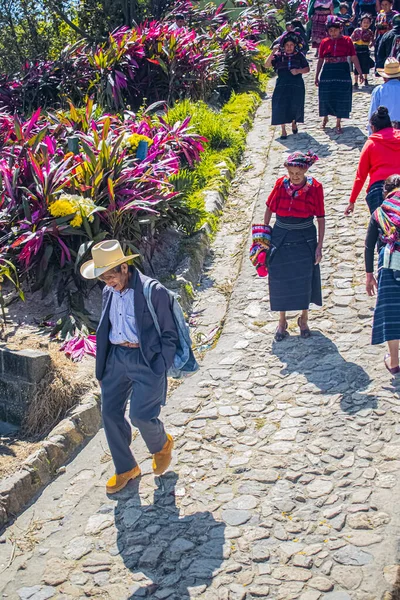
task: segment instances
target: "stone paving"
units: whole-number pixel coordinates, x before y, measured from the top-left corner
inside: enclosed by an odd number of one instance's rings
[[[400,494],[400,410],[399,383],[391,379],[383,364],[384,348],[369,346],[373,301],[364,292],[363,243],[368,216],[363,198],[357,203],[355,216],[347,219],[343,216],[364,135],[369,96],[363,89],[354,95],[354,118],[345,123],[345,133],[339,137],[329,128],[323,133],[317,113],[317,95],[312,72],[307,79],[307,132],[288,138],[284,145],[274,140],[253,220],[261,220],[267,193],[281,173],[284,153],[293,149],[315,150],[321,158],[312,171],[324,184],[327,208],[327,234],[322,267],[325,307],[312,311],[312,339],[299,339],[295,315],[291,315],[290,337],[279,344],[273,343],[276,316],[269,312],[266,280],[258,279],[246,255],[229,306],[224,329],[217,346],[206,355],[201,373],[183,384],[173,394],[163,414],[169,430],[176,438],[176,451],[170,472],[161,478],[152,477],[150,462],[139,437],[133,443],[145,475],[115,497],[106,498],[103,481],[113,472],[101,431],[29,509],[10,526],[0,541],[1,598],[28,600],[101,598],[118,600],[146,598],[180,600],[249,600],[257,598],[316,600],[386,600],[399,598],[399,552],[400,522],[396,502]]]

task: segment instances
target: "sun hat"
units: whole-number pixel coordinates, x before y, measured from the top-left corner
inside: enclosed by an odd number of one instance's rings
[[[117,266],[130,261],[139,256],[138,254],[135,255],[125,256],[118,240],[107,240],[95,244],[92,249],[92,259],[83,264],[80,270],[81,275],[86,279],[93,279],[97,278],[107,271],[111,270]]]
[[[400,63],[395,57],[390,57],[386,59],[383,70],[382,68],[376,70],[383,77],[388,79],[393,78],[400,78]]]

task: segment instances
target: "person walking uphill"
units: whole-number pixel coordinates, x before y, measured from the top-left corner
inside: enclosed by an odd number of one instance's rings
[[[365,144],[361,152],[357,171],[345,215],[347,216],[354,212],[355,203],[361,191],[368,176],[369,176],[369,183],[367,191],[366,201],[371,214],[382,204],[384,183],[386,178],[400,171],[400,131],[393,128],[386,106],[380,106],[371,118],[370,123],[373,132]]]
[[[267,200],[264,221],[265,225],[269,226],[272,214],[276,213],[276,221],[272,229],[271,242],[268,259],[270,306],[272,311],[280,311],[279,323],[275,335],[275,341],[280,342],[288,335],[287,327],[286,311],[302,311],[298,321],[301,337],[308,338],[311,334],[308,324],[308,313],[310,302],[322,307],[322,296],[319,264],[321,260],[325,228],[325,218],[323,187],[316,179],[305,174],[318,158],[315,154],[296,151],[288,156],[285,165],[288,171],[288,176],[279,178]],[[318,236],[313,220],[317,216]]]
[[[310,69],[307,61],[304,55],[301,51],[302,39],[298,33],[290,32],[282,35],[279,47],[273,54],[270,54],[266,62],[266,67],[272,66],[277,73],[278,77],[272,98],[272,125],[281,125],[281,139],[287,139],[286,123],[292,123],[292,133],[297,135],[298,131],[297,123],[304,123],[305,88],[302,74],[308,73]]]
[[[337,133],[342,133],[341,118],[349,118],[352,107],[352,83],[348,58],[352,61],[359,75],[361,84],[363,80],[363,75],[354,45],[350,38],[342,35],[342,21],[334,16],[329,16],[326,25],[329,37],[323,39],[320,46],[315,81],[315,85],[319,87],[319,114],[323,117],[322,128],[326,127],[329,115],[336,116],[336,127]]]
[[[153,470],[156,475],[163,474],[170,464],[174,438],[165,432],[163,424],[159,419],[160,410],[166,399],[167,385],[167,371],[172,364],[178,343],[178,336],[167,290],[160,283],[154,287],[151,299],[160,324],[161,336],[157,331],[143,292],[143,286],[149,278],[143,275],[134,267],[127,264],[136,256],[125,256],[118,241],[109,239],[92,247],[92,259],[81,266],[81,275],[86,279],[99,279],[104,282],[102,311],[97,333],[96,376],[101,386],[103,424],[115,468],[115,475],[106,483],[106,491],[111,494],[119,491],[125,487],[129,480],[140,476],[141,472],[130,449],[132,437],[130,425],[124,415],[130,398],[130,420],[139,430],[153,458]]]
[[[381,206],[375,210],[371,217],[365,243],[366,292],[372,297],[377,289],[377,301],[374,313],[372,336],[372,345],[387,342],[389,351],[384,358],[385,366],[392,375],[400,374],[399,357],[400,325],[400,175],[396,174],[387,179],[384,186],[385,198]],[[377,281],[373,275],[375,248],[379,236],[381,244],[378,263],[378,276]]]

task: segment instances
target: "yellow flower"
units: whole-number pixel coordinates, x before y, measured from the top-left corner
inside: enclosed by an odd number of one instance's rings
[[[94,214],[91,214],[96,207],[95,203],[91,199],[75,195],[64,194],[49,206],[49,213],[54,217],[61,217],[69,215],[75,215],[73,219],[69,222],[72,227],[78,228],[82,225],[84,215],[88,220],[89,222],[93,222],[94,218]]]
[[[128,146],[132,153],[136,152],[140,141],[145,141],[148,143],[148,147],[149,147],[153,144],[153,140],[147,136],[135,133],[128,137],[127,138],[124,145]]]
[[[72,221],[71,219],[70,225],[73,227],[77,228],[81,226],[83,221],[82,215],[79,213],[78,212]]]
[[[64,199],[60,198],[54,202],[50,205],[49,210],[50,214],[55,217],[61,217],[66,216],[72,214],[76,212],[76,208],[71,201]]]

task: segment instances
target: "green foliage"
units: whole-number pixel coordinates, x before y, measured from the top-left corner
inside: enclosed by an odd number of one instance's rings
[[[195,166],[194,170],[182,170],[170,179],[176,190],[180,192],[179,196],[173,200],[174,210],[181,228],[190,234],[198,230],[207,222],[214,232],[217,226],[217,217],[206,212],[204,204],[204,191],[209,190],[216,190],[226,197],[229,191],[229,181],[225,175],[225,170],[229,171],[229,178],[233,178],[238,163],[245,148],[246,134],[252,122],[253,115],[260,102],[260,96],[255,92],[249,92],[240,94],[233,93],[230,99],[220,111],[210,108],[203,102],[194,103],[187,100],[177,103],[168,112],[166,119],[170,125],[181,122],[190,115],[192,124],[197,132],[208,140],[201,161]]]

